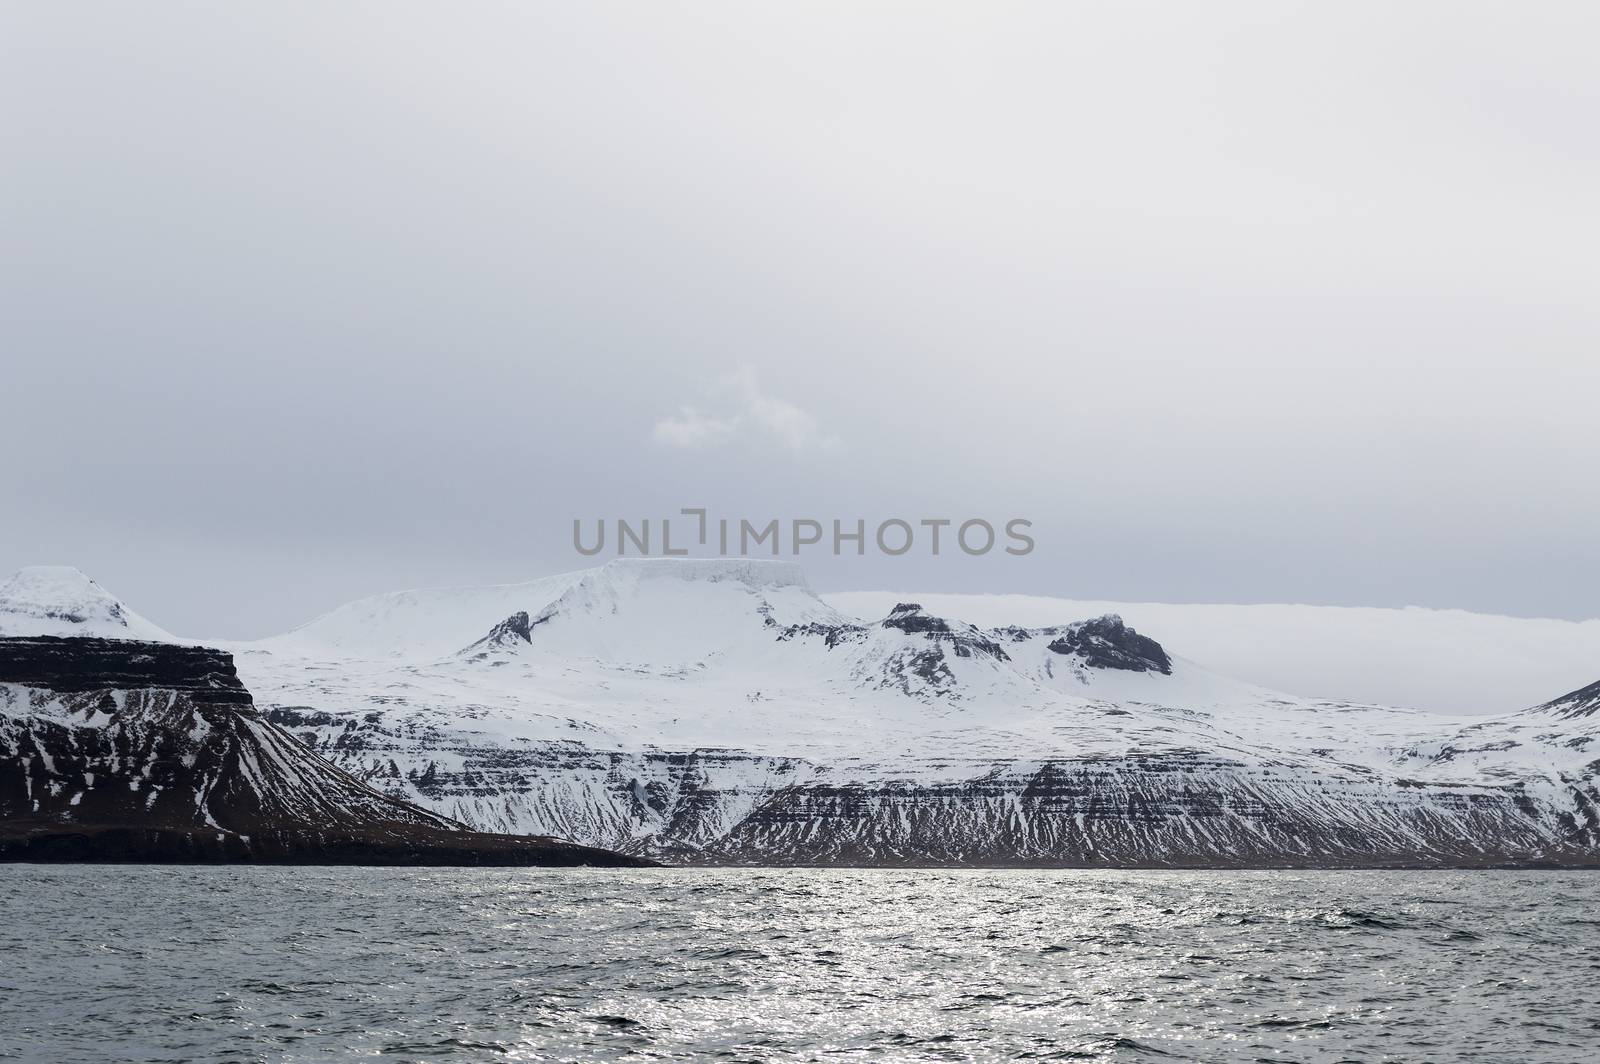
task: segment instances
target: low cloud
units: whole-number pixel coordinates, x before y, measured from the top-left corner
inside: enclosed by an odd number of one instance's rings
[[[683,449],[703,449],[728,444],[742,439],[765,438],[794,453],[835,448],[840,444],[838,437],[824,431],[815,416],[793,403],[764,392],[752,370],[746,369],[719,381],[714,391],[721,409],[714,414],[690,405],[681,406],[676,414],[657,420],[652,434],[658,444]]]
[[[694,407],[686,405],[680,408],[680,413],[657,421],[654,428],[654,437],[658,443],[683,449],[700,449],[728,442],[736,435],[739,427],[737,420],[709,416]]]

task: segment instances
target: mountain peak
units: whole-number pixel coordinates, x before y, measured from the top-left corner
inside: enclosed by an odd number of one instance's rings
[[[759,588],[772,587],[795,587],[809,590],[809,584],[801,565],[797,562],[775,559],[729,558],[643,557],[613,559],[596,571],[605,577],[640,579],[674,579],[699,582],[735,582]]]
[[[947,634],[951,632],[951,626],[945,619],[926,613],[919,603],[897,603],[881,623],[882,627],[893,628],[912,634]]]
[[[64,565],[34,565],[22,567],[0,587],[11,593],[30,592],[38,596],[95,593],[103,595],[107,594],[99,585],[77,567]]]
[[[74,566],[26,566],[0,585],[0,636],[85,636],[105,638],[174,641],[174,637],[130,610],[115,596]]]
[[[484,636],[460,652],[463,656],[476,654],[480,658],[491,650],[508,648],[523,644],[531,643],[532,624],[529,613],[525,610],[516,612],[498,623]]]

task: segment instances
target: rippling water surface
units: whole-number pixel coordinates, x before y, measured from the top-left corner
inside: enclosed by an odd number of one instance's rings
[[[861,1059],[1579,1061],[1600,1059],[1600,876],[1578,873],[1420,873],[707,870],[435,870],[0,866],[0,1058],[47,1061],[460,1060],[802,1060]]]

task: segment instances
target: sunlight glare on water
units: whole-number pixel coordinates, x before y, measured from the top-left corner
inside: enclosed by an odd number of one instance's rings
[[[1592,988],[1600,984],[1600,878],[1584,873],[1207,872],[836,870],[552,870],[0,866],[0,1058],[47,1061],[558,1060],[1471,1060],[1565,1062],[1594,1058],[1600,1039]]]

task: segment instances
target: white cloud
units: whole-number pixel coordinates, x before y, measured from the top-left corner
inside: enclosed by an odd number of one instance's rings
[[[796,453],[837,447],[840,442],[837,436],[824,431],[814,415],[792,403],[763,391],[753,371],[747,368],[719,381],[714,391],[719,394],[726,409],[720,414],[708,414],[693,406],[681,406],[678,413],[658,420],[652,432],[657,443],[683,449],[700,449],[726,444],[742,438],[765,437]]]
[[[679,414],[661,419],[654,425],[654,437],[658,443],[683,449],[698,449],[716,445],[729,441],[738,431],[738,419],[725,419],[708,416],[691,406],[680,407]]]

